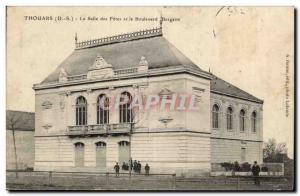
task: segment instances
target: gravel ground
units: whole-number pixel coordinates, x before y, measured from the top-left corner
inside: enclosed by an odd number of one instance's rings
[[[286,178],[261,178],[261,186],[254,185],[251,177],[240,177],[238,180],[237,177],[210,177],[188,178],[176,177],[176,181],[171,175],[167,176],[155,176],[133,175],[130,179],[127,175],[116,177],[112,175],[108,177],[104,175],[84,174],[53,174],[51,180],[49,178],[49,174],[45,173],[34,173],[19,173],[18,178],[16,178],[15,173],[7,173],[6,184],[8,190],[77,190],[103,190],[122,191],[131,190],[152,191],[175,190],[183,190],[187,191],[192,190],[205,191],[222,190],[227,191],[246,190],[253,191],[257,190],[268,191],[284,191],[293,190],[292,183]]]

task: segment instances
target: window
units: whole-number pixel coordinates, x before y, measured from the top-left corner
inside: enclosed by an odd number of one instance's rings
[[[256,112],[252,112],[251,119],[252,131],[255,132],[256,132],[257,117]]]
[[[104,142],[98,142],[94,144],[97,145],[95,146],[101,148],[102,147],[106,147],[106,143]]]
[[[227,130],[232,130],[233,128],[233,111],[231,107],[229,107],[228,106],[226,115],[227,121]]]
[[[120,143],[119,141],[119,146],[129,146],[129,142],[125,141],[121,141]]]
[[[78,142],[74,144],[75,150],[75,167],[80,167],[84,166],[84,144],[80,142]]]
[[[109,122],[109,99],[106,95],[102,94],[98,97],[97,104],[97,124],[108,124]]]
[[[76,125],[86,125],[87,123],[87,103],[86,99],[82,96],[81,96],[77,98],[76,103]]]
[[[219,128],[219,108],[216,104],[213,106],[212,113],[212,124],[213,128]]]
[[[240,112],[240,131],[243,132],[245,131],[245,117],[246,119],[245,115],[245,111],[242,109]]]
[[[125,92],[121,94],[120,103],[120,109],[119,107],[120,113],[120,123],[128,123],[132,122],[133,119],[132,110],[130,107],[131,101],[132,101],[132,97],[129,92]],[[125,103],[123,102],[127,100],[127,102]]]
[[[75,148],[80,148],[84,147],[84,144],[80,142],[78,142],[74,144],[75,146]]]
[[[130,143],[126,141],[121,141],[117,144],[119,144],[119,163],[121,164],[125,162],[126,163],[128,163],[130,158]]]
[[[241,163],[244,163],[246,160],[246,149],[247,148],[243,147],[241,149]]]
[[[96,144],[95,142],[96,148],[96,167],[105,168],[106,166],[106,143],[104,142],[97,142]]]

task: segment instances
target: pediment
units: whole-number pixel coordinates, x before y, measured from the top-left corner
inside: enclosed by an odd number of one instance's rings
[[[174,93],[174,92],[165,87],[166,88],[164,88],[157,94],[161,97],[159,98],[165,98],[169,99],[172,98],[172,97]]]

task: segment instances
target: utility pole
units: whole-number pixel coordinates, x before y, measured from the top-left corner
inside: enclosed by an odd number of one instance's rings
[[[130,126],[129,139],[129,175],[131,178],[132,170],[132,164],[131,149],[131,144],[132,146],[131,141],[131,136],[133,131],[133,127],[134,123],[132,122],[130,122]]]

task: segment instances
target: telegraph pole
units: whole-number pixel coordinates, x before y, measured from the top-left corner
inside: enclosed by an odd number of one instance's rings
[[[131,122],[130,123],[129,141],[129,145],[130,143],[129,148],[129,174],[131,178],[132,168],[132,164],[131,149],[131,145],[132,145],[131,141],[131,137],[133,130],[133,124],[135,123]]]

